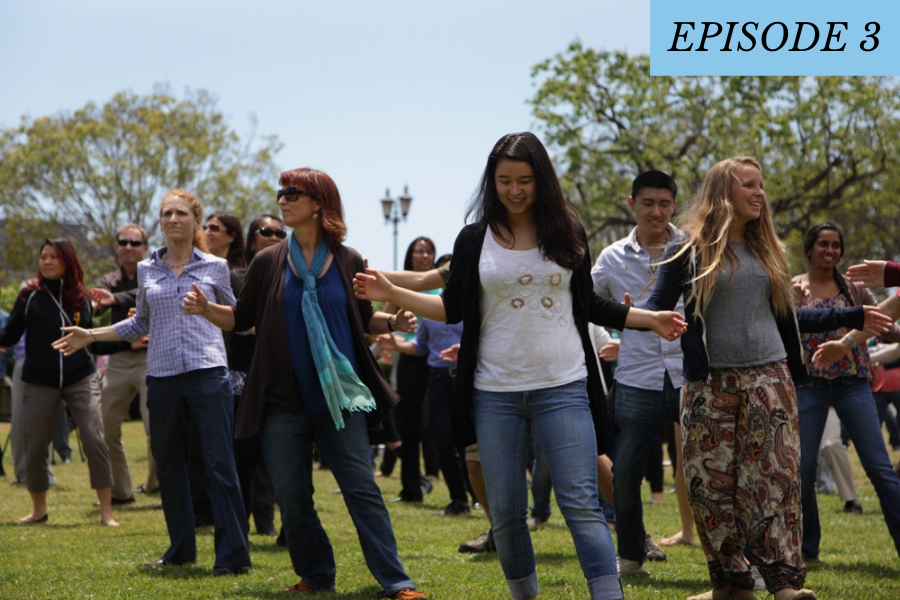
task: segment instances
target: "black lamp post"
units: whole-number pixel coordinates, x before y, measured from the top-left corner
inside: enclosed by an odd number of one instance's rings
[[[386,189],[386,195],[381,201],[385,219],[385,224],[393,223],[394,262],[393,269],[398,271],[398,225],[401,220],[405,222],[413,198],[408,193],[408,186],[404,186],[404,193],[395,199],[390,196],[389,189]]]

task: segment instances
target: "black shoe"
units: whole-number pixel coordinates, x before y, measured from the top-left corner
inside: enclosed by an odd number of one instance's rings
[[[272,525],[267,527],[257,527],[257,534],[260,535],[272,537],[277,537],[278,533]]]
[[[464,514],[468,514],[470,511],[468,504],[464,502],[453,501],[443,509],[434,512],[434,516],[452,516]]]
[[[844,513],[857,514],[862,514],[863,510],[861,504],[855,499],[846,502],[843,511]]]
[[[286,548],[287,546],[286,538],[284,532],[283,528],[282,528],[276,540],[276,545],[280,547]]]
[[[236,576],[245,573],[247,567],[214,567],[211,573],[211,577],[232,576]]]
[[[157,560],[145,562],[141,565],[145,567],[164,566],[181,566],[185,564],[191,564],[196,561],[188,561],[183,563],[170,560],[158,559]]]
[[[491,529],[473,539],[460,544],[458,551],[462,553],[483,553],[496,551],[496,547]]]
[[[126,499],[120,499],[115,497],[111,497],[111,504],[115,506],[116,505],[126,505],[130,504],[135,503],[136,500],[134,496]],[[99,501],[95,501],[93,504],[94,507],[102,506]]]
[[[401,494],[394,498],[389,499],[388,502],[397,502],[416,503],[420,503],[424,500],[422,496],[415,496],[411,495],[401,492]]]
[[[433,483],[429,477],[422,475],[420,478],[420,485],[423,496],[428,494],[433,491]]]

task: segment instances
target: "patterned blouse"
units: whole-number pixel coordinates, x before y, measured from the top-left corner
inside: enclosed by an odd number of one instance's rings
[[[871,382],[873,374],[867,347],[863,345],[858,346],[849,354],[844,356],[837,362],[830,364],[826,369],[817,369],[812,364],[811,359],[819,345],[825,342],[839,339],[847,333],[847,329],[844,328],[827,332],[811,334],[802,334],[801,338],[806,354],[811,376],[815,378],[826,379],[832,379],[840,377],[859,377]],[[842,293],[830,298],[806,298],[803,308],[822,309],[837,307],[852,307],[851,303]]]

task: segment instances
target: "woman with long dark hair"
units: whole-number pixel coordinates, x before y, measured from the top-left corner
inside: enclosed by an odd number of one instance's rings
[[[245,258],[244,237],[240,219],[233,214],[219,211],[212,213],[207,219],[203,227],[206,237],[207,247],[210,253],[227,260],[230,272],[245,266]]]
[[[13,346],[27,329],[25,362],[23,367],[26,479],[33,506],[32,512],[17,522],[22,523],[42,523],[48,520],[46,501],[49,479],[47,452],[61,400],[65,401],[79,429],[90,473],[91,487],[96,490],[101,510],[101,524],[109,526],[118,526],[112,514],[111,501],[112,478],[108,453],[104,438],[100,401],[100,387],[95,375],[96,367],[88,351],[84,350],[64,357],[51,348],[51,343],[61,338],[60,328],[74,323],[90,327],[93,313],[89,296],[83,281],[83,270],[73,247],[67,240],[47,239],[41,246],[38,272],[18,295],[7,325],[0,332],[0,346]],[[115,350],[111,344],[95,344],[90,348],[94,353],[105,354]]]
[[[202,229],[203,208],[196,196],[185,190],[171,189],[162,197],[159,210],[160,225],[166,244],[138,265],[138,290],[135,316],[110,326],[95,329],[76,327],[64,328],[69,334],[52,345],[63,354],[69,355],[94,340],[135,340],[150,332],[147,362],[147,379],[152,451],[156,460],[162,503],[171,545],[161,558],[145,565],[182,565],[196,561],[195,524],[188,475],[188,427],[191,420],[198,428],[210,490],[215,536],[216,556],[212,575],[237,575],[250,566],[246,517],[237,477],[232,449],[234,414],[232,387],[228,372],[225,346],[220,330],[202,320],[185,318],[180,307],[185,294],[198,287],[224,304],[234,304],[226,261],[207,253],[206,237]]]
[[[599,371],[588,329],[588,321],[605,326],[650,328],[671,340],[683,332],[683,318],[676,312],[653,313],[600,298],[594,294],[586,234],[565,198],[544,145],[531,132],[504,135],[492,149],[478,190],[468,212],[473,221],[456,238],[449,279],[441,296],[428,296],[396,287],[374,269],[355,278],[357,297],[393,302],[429,319],[463,324],[453,405],[454,437],[459,448],[478,442],[498,554],[511,595],[517,600],[535,598],[539,591],[533,548],[528,530],[526,473],[532,430],[547,458],[560,509],[573,536],[577,554],[593,599],[623,598],[612,539],[600,508],[597,479],[597,456],[612,449],[614,430],[602,390]]]
[[[734,157],[715,164],[679,223],[686,237],[667,251],[647,309],[671,309],[683,295],[688,330],[682,340],[685,379],[681,400],[684,468],[699,539],[706,555],[713,589],[691,600],[752,599],[754,584],[744,550],[748,543],[753,551],[749,558],[760,571],[767,589],[779,600],[816,597],[810,590],[802,589],[806,572],[801,553],[799,437],[794,382],[803,383],[808,377],[800,343],[800,332],[826,331],[848,324],[883,329],[888,319],[874,311],[864,313],[863,308],[824,311],[796,310],[786,253],[777,236],[764,188],[760,164],[751,157]]]
[[[255,255],[260,251],[270,246],[275,245],[282,241],[287,237],[281,217],[271,214],[266,213],[250,222],[247,232],[245,254],[245,264],[249,265]]]
[[[314,442],[336,479],[355,526],[369,570],[384,589],[383,596],[405,600],[425,598],[402,568],[389,515],[373,475],[367,429],[378,425],[383,414],[397,401],[368,348],[364,333],[385,333],[391,328],[406,331],[414,329],[415,317],[404,311],[396,316],[374,311],[370,302],[353,300],[351,285],[352,274],[363,267],[362,256],[342,243],[346,232],[340,195],[334,181],[320,170],[296,169],[281,174],[277,196],[285,223],[294,229],[287,242],[261,250],[251,262],[236,307],[212,303],[198,287],[184,299],[184,314],[200,315],[223,330],[246,330],[253,326],[264,343],[259,344],[251,364],[238,414],[236,436],[240,439],[260,435],[265,463],[274,483],[290,557],[300,582],[285,591],[300,593],[335,590],[336,565],[332,545],[318,517],[313,500],[311,448]]]
[[[810,365],[810,382],[797,388],[801,450],[801,495],[803,519],[802,549],[804,560],[818,560],[821,534],[816,493],[818,452],[825,426],[829,406],[833,406],[854,444],[861,463],[879,498],[887,526],[900,553],[900,480],[893,471],[881,432],[876,405],[870,386],[873,370],[866,344],[854,346],[849,354],[825,366]],[[847,307],[878,304],[871,292],[861,285],[850,282],[837,268],[844,253],[844,239],[839,227],[831,223],[821,223],[812,227],[805,236],[803,249],[809,265],[808,272],[793,278],[807,292],[802,303],[805,308]],[[801,339],[809,362],[821,344],[844,337],[848,331],[842,329],[816,334],[803,335]],[[890,341],[900,341],[900,328],[895,324],[882,337]]]

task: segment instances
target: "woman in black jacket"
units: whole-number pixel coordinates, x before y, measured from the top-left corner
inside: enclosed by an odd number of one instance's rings
[[[673,341],[683,332],[683,320],[677,312],[650,313],[595,296],[589,270],[592,265],[583,228],[564,197],[547,152],[538,138],[529,132],[501,137],[490,153],[478,193],[469,211],[475,222],[462,230],[455,242],[449,280],[440,298],[396,288],[377,271],[356,275],[357,297],[389,301],[430,319],[452,323],[464,322],[453,401],[454,434],[458,447],[472,444],[477,436],[498,554],[513,599],[534,599],[539,592],[533,548],[527,526],[527,493],[525,475],[532,432],[546,455],[561,511],[569,526],[592,599],[623,598],[613,543],[598,502],[597,456],[611,449],[613,429],[600,384],[599,371],[588,332],[588,322],[615,327],[646,327]]]
[[[33,505],[32,512],[16,522],[21,523],[42,523],[48,520],[46,497],[49,484],[46,456],[61,399],[65,401],[80,431],[90,472],[91,487],[97,491],[101,512],[101,525],[119,526],[112,514],[111,501],[112,480],[108,452],[104,439],[100,403],[100,387],[95,375],[96,367],[87,349],[65,357],[51,347],[51,343],[63,336],[59,328],[73,324],[90,327],[92,316],[91,303],[83,282],[83,270],[71,244],[64,240],[44,240],[41,250],[38,273],[19,294],[6,327],[0,333],[0,346],[13,346],[27,329],[25,364],[23,368],[25,439],[27,482]],[[90,347],[97,354],[109,354],[121,348],[118,343],[95,343]]]

